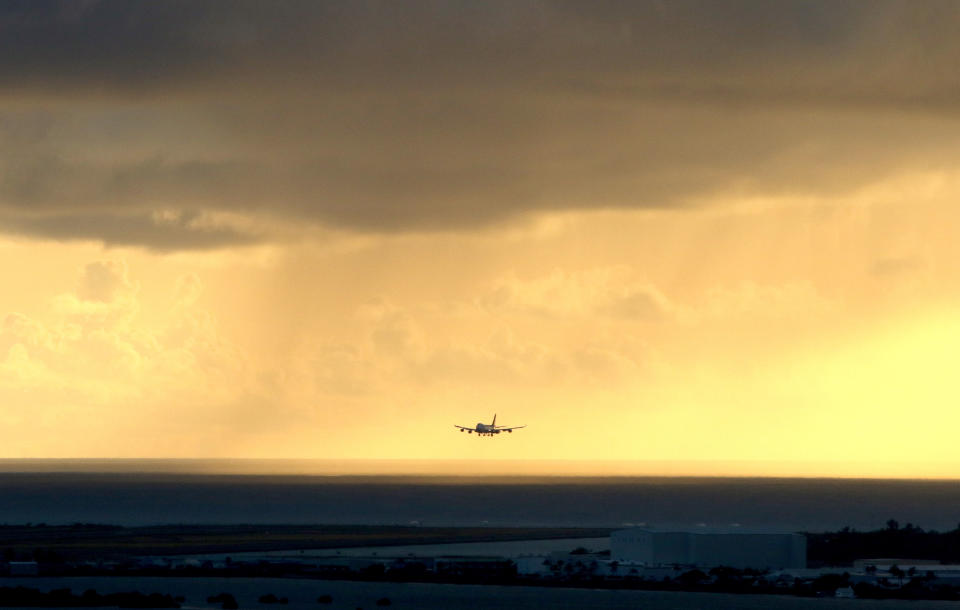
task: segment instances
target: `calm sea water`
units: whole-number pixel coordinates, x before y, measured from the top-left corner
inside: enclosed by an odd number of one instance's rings
[[[369,475],[343,474],[269,474],[238,461],[219,471],[207,462],[123,461],[24,461],[0,460],[0,523],[106,523],[126,525],[185,523],[282,523],[470,525],[563,526],[614,526],[641,524],[657,527],[728,526],[735,523],[743,527],[819,531],[849,526],[861,529],[882,527],[890,518],[929,529],[952,530],[960,521],[960,481],[906,480],[608,477]]]
[[[205,602],[207,597],[224,592],[233,593],[242,609],[279,607],[257,603],[259,596],[269,593],[288,598],[290,603],[281,607],[287,610],[316,610],[320,608],[376,608],[375,601],[386,596],[395,610],[435,610],[462,608],[474,610],[501,610],[521,608],[545,608],[561,610],[621,610],[641,608],[647,610],[762,610],[773,608],[788,610],[861,610],[869,608],[882,608],[886,610],[926,610],[955,609],[958,604],[949,602],[914,602],[820,599],[808,599],[783,596],[598,590],[404,583],[367,583],[287,579],[71,577],[67,578],[0,578],[0,586],[22,585],[47,591],[56,588],[71,588],[76,594],[91,588],[101,593],[109,593],[134,590],[182,595],[186,598],[185,608],[210,608],[214,606]],[[320,607],[315,601],[318,595],[332,595],[333,605]]]
[[[610,537],[602,538],[577,538],[494,542],[377,546],[250,552],[241,552],[191,555],[191,557],[203,560],[223,560],[227,557],[237,560],[270,557],[286,557],[300,559],[316,557],[428,557],[446,556],[467,557],[488,557],[492,556],[513,558],[544,555],[555,552],[568,552],[581,547],[593,552],[610,550]]]

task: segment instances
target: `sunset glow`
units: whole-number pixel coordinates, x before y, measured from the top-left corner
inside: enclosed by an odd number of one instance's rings
[[[588,13],[563,3],[37,3],[3,7],[0,109],[0,254],[0,457],[202,457],[472,461],[480,472],[889,476],[959,477],[960,382],[955,370],[960,334],[960,193],[957,5],[949,3],[773,3],[604,5]],[[528,428],[494,438],[473,438],[453,428],[491,419]]]

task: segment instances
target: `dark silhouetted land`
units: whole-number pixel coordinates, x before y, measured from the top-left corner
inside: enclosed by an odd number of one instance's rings
[[[353,525],[175,525],[138,527],[86,524],[56,526],[40,525],[0,526],[0,546],[7,558],[30,557],[50,557],[69,560],[119,558],[133,556],[194,554],[403,545],[604,537],[612,530],[605,528],[537,528],[375,526]]]

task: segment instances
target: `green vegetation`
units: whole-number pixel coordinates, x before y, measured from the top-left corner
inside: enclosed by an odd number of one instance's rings
[[[239,606],[234,596],[229,593],[222,593],[215,596],[211,596],[207,598],[207,603],[221,603],[223,610],[237,610]]]
[[[926,531],[909,523],[902,527],[892,518],[884,529],[862,532],[846,527],[836,532],[806,533],[808,562],[811,567],[851,565],[854,560],[861,559],[887,557],[936,560],[945,563],[960,563],[960,527],[949,532]],[[902,580],[904,575],[893,576]]]

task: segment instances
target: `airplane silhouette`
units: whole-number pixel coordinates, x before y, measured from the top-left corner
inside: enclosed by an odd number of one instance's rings
[[[474,428],[455,425],[461,432],[465,431],[469,434],[475,433],[479,436],[492,436],[504,432],[508,432],[512,433],[513,430],[526,427],[525,425],[513,427],[497,426],[496,423],[496,415],[495,413],[492,423],[488,425],[483,423],[477,423]]]

